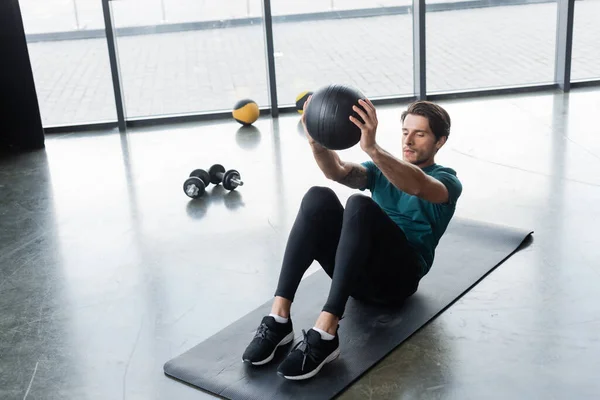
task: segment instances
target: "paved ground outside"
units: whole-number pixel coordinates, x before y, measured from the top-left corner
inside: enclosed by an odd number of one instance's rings
[[[128,116],[132,117],[230,109],[237,99],[249,97],[264,105],[268,104],[262,25],[242,27],[118,38],[119,59]],[[428,90],[433,92],[547,82],[553,81],[556,32],[556,3],[541,4],[427,13]],[[412,28],[410,15],[274,24],[274,30],[279,104],[292,104],[300,91],[311,90],[330,83],[346,83],[359,87],[370,97],[412,93]],[[116,119],[107,47],[104,39],[30,43],[29,47],[43,119],[45,126]],[[595,16],[600,15],[600,0],[583,0],[576,3],[572,75],[574,79],[600,78],[600,27]]]

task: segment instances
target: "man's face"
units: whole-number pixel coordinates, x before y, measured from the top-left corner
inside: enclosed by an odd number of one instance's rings
[[[425,166],[433,164],[433,158],[437,151],[446,141],[446,137],[442,137],[438,143],[435,136],[429,126],[428,119],[422,116],[409,114],[405,118],[403,125],[402,145],[403,149],[403,160],[418,166]]]

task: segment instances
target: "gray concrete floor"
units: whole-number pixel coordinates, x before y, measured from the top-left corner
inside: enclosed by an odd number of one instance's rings
[[[311,185],[328,185],[344,199],[355,192],[325,179],[319,171],[298,128],[298,115],[286,115],[277,120],[262,117],[251,130],[241,130],[235,122],[199,123],[132,130],[124,137],[113,131],[48,137],[46,150],[1,159],[0,168],[0,399],[196,399],[210,396],[163,376],[162,364],[204,340],[270,299],[275,287],[284,246],[302,195]],[[456,215],[535,231],[533,243],[508,260],[439,317],[415,334],[340,396],[345,399],[550,399],[593,399],[600,393],[600,339],[599,249],[596,223],[600,218],[600,130],[595,118],[600,105],[600,89],[578,89],[566,95],[558,92],[442,102],[453,118],[452,135],[436,161],[456,169],[465,187]],[[190,170],[217,162],[240,171],[246,185],[229,195],[215,187],[203,201],[188,201],[181,184]],[[407,105],[378,107],[380,125],[378,137],[382,147],[400,155],[399,112]],[[358,147],[339,153],[345,160],[362,161],[365,157]]]
[[[263,106],[269,105],[266,73],[263,26],[252,26],[151,35],[118,37],[117,43],[121,76],[127,116],[131,118],[182,113],[228,110],[241,98],[251,98]],[[554,67],[556,32],[556,3],[525,5],[427,13],[427,88],[430,93],[554,82]],[[299,93],[333,83],[350,84],[361,89],[371,98],[413,94],[412,18],[409,14],[378,17],[273,24],[278,97],[279,105],[292,105]],[[102,38],[51,42],[29,43],[29,50],[44,126],[117,120],[106,41]],[[577,1],[575,12],[572,79],[600,79],[600,27],[595,16],[600,15],[600,0]],[[116,2],[122,9],[115,9],[116,27],[128,26],[126,17],[138,9],[128,2]],[[201,15],[189,9],[190,18]]]

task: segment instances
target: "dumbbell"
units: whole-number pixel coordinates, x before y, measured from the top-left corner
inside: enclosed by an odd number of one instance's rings
[[[211,182],[211,177],[207,171],[200,169],[196,169],[190,173],[190,177],[185,181],[183,187],[184,191],[188,197],[193,198],[197,198],[201,196],[205,193],[207,187]]]
[[[221,183],[223,187],[227,190],[233,190],[237,187],[243,185],[239,172],[235,170],[226,170],[221,164],[216,164],[211,166],[208,172],[210,178],[210,182],[216,185]]]

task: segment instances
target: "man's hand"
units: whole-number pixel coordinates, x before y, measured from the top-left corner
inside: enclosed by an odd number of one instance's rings
[[[301,119],[303,126],[305,135],[307,139],[310,146],[315,153],[319,153],[327,151],[327,149],[313,139],[308,132],[306,125],[306,111],[309,103],[313,95],[310,95],[307,99],[303,106],[303,113]]]
[[[301,120],[304,130],[306,136],[310,145],[316,144],[316,141],[312,138],[308,132],[306,125],[306,111],[309,103],[312,97],[312,95],[310,95],[305,102],[303,106],[303,111],[302,115]]]
[[[376,133],[378,122],[375,107],[369,99],[361,100],[360,98],[359,103],[364,109],[364,110],[356,105],[353,106],[353,110],[361,117],[364,122],[363,124],[359,119],[352,116],[349,117],[352,122],[361,130],[361,134],[360,145],[361,149],[367,153],[370,153],[376,146]]]

